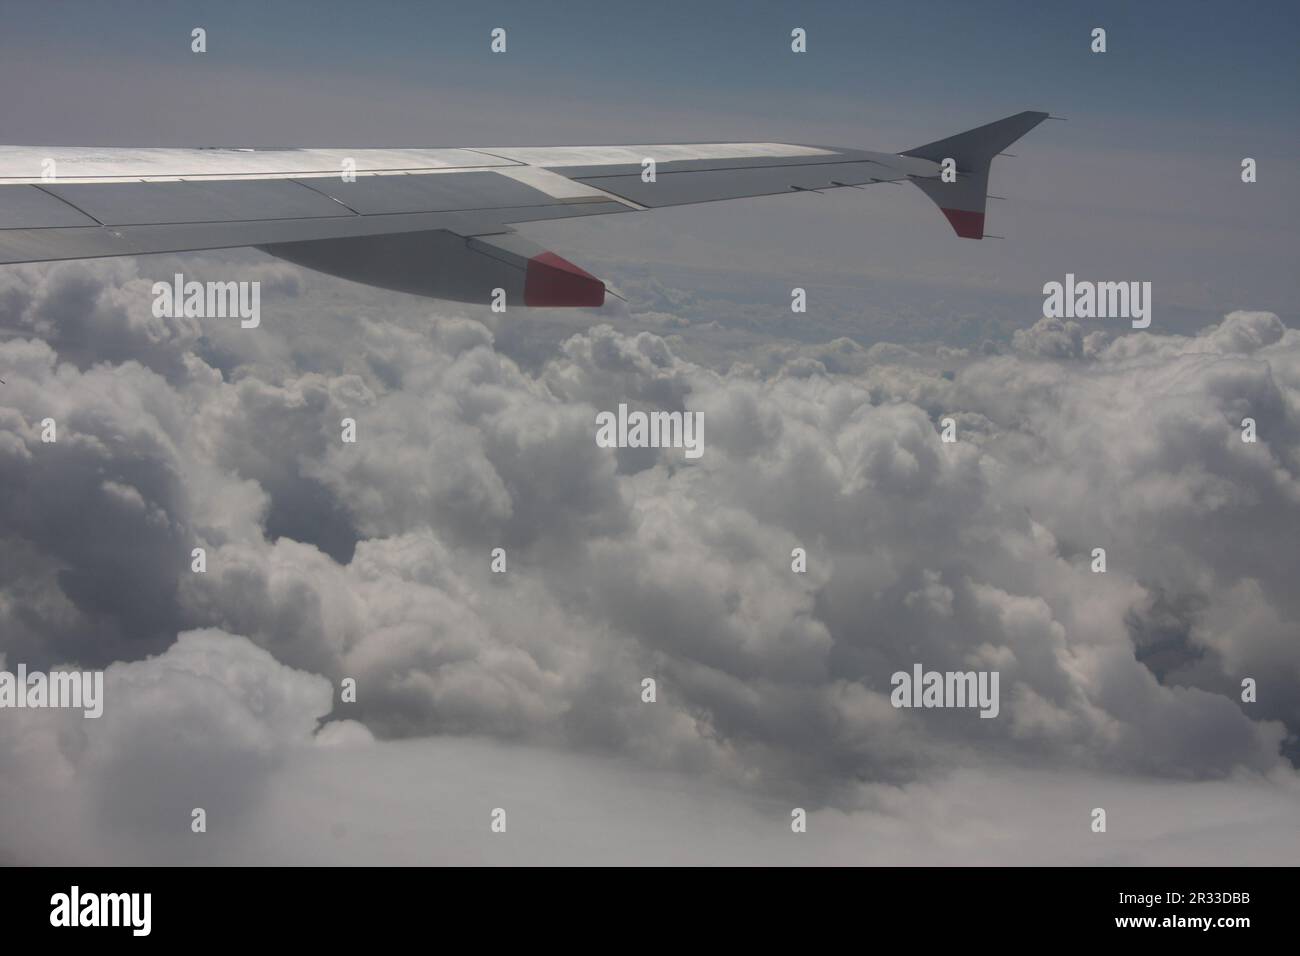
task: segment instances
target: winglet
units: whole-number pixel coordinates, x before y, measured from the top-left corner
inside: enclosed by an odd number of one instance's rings
[[[988,175],[993,158],[1049,117],[1046,112],[1026,111],[962,133],[906,151],[900,154],[930,160],[939,164],[949,157],[955,161],[958,175],[956,182],[947,183],[936,177],[912,177],[911,181],[938,205],[959,237],[980,239],[985,236],[984,230]]]

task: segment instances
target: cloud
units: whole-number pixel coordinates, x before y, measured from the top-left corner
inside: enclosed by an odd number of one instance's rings
[[[287,749],[239,818],[211,814],[207,833],[191,834],[186,811],[165,825],[181,834],[123,832],[44,791],[39,814],[7,802],[0,809],[0,856],[8,861],[60,864],[267,865],[1104,865],[1285,865],[1300,849],[1294,821],[1300,804],[1294,777],[1246,775],[1200,784],[989,766],[898,786],[873,785],[867,807],[855,812],[808,808],[806,834],[791,833],[792,806],[691,775],[652,771],[626,761],[462,737],[381,742],[328,740],[324,729],[311,744]],[[151,791],[175,785],[164,776],[131,780],[128,791],[152,801]],[[1091,810],[1099,806],[1107,810],[1107,833],[1091,833]],[[506,833],[492,833],[488,824],[495,808],[506,811]]]
[[[1012,348],[1026,355],[1044,358],[1061,359],[1093,358],[1110,337],[1106,332],[1096,331],[1085,334],[1083,327],[1076,321],[1045,317],[1028,329],[1016,329],[1012,337]]]
[[[202,809],[213,828],[229,832],[264,799],[267,784],[294,750],[314,745],[355,746],[373,739],[360,725],[348,721],[331,724],[328,734],[315,737],[318,722],[331,708],[332,688],[326,679],[285,667],[246,639],[212,629],[182,632],[165,653],[138,661],[112,664],[104,674],[103,716],[89,721],[77,711],[12,711],[0,731],[0,762],[6,770],[5,850],[20,836],[15,821],[32,818],[34,805],[64,815],[74,837],[62,848],[67,852],[82,837],[116,854],[132,855],[135,841],[144,841],[150,853],[175,854],[199,836],[191,830],[194,809]],[[33,800],[37,793],[53,801]]]
[[[98,272],[99,289],[78,266],[51,266],[6,299],[5,325],[32,330],[33,300],[83,316],[79,344],[22,337],[0,344],[3,507],[0,606],[6,659],[138,667],[181,693],[222,642],[293,710],[213,715],[232,805],[252,813],[276,757],[310,741],[318,717],[358,722],[325,733],[342,754],[354,738],[483,737],[567,754],[604,755],[659,772],[693,774],[751,795],[840,812],[870,809],[882,786],[912,787],[991,762],[1041,771],[1202,780],[1286,774],[1300,720],[1299,599],[1292,584],[1300,493],[1300,336],[1269,313],[1235,313],[1197,335],[1092,334],[1045,321],[1015,338],[1011,353],[750,340],[741,360],[720,367],[691,360],[693,325],[671,339],[588,322],[524,365],[504,353],[477,313],[391,296],[381,317],[334,293],[347,285],[313,278],[282,298],[259,330],[221,329],[219,349],[184,336],[124,336],[120,354],[101,364],[76,358],[122,324],[109,303],[140,279],[131,268]],[[890,674],[919,664],[938,670],[999,669],[1001,716],[983,721],[970,711],[897,711],[889,704]],[[593,443],[595,413],[621,404],[704,413],[705,455],[693,461],[674,450],[605,451]],[[133,766],[108,730],[90,729],[105,749],[90,765],[64,757],[63,772],[114,782],[86,792],[102,814],[122,813],[114,767]],[[332,691],[345,676],[357,680],[357,703],[341,705]],[[59,420],[59,442],[41,443],[39,421]],[[1259,681],[1259,702],[1240,702],[1245,677]],[[206,548],[207,572],[190,571],[191,548]],[[1240,440],[1244,416],[1256,418],[1259,441]],[[793,548],[807,549],[808,573],[791,571]],[[358,442],[341,442],[342,418],[356,419]],[[951,416],[959,441],[940,441],[940,419]],[[507,551],[505,575],[488,567],[495,547]],[[644,678],[656,678],[658,701],[641,702]],[[1106,574],[1090,570],[1095,547],[1107,550]],[[90,282],[77,296],[39,292]],[[171,713],[162,699],[137,715]]]

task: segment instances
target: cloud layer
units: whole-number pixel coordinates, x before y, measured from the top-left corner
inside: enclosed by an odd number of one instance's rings
[[[264,282],[262,328],[150,316],[147,288],[172,267],[163,259],[9,269],[0,274],[0,322],[14,337],[0,345],[0,654],[33,666],[110,666],[105,717],[96,723],[40,714],[3,722],[0,771],[19,807],[39,788],[77,791],[78,814],[139,834],[188,827],[188,806],[211,804],[228,820],[255,817],[282,762],[328,761],[375,738],[474,737],[609,760],[830,813],[880,809],[882,787],[923,788],[962,768],[1000,767],[1189,780],[1286,779],[1300,728],[1300,597],[1293,585],[1300,523],[1300,335],[1269,312],[1236,312],[1197,335],[1126,334],[1047,319],[986,350],[755,340],[724,365],[693,361],[691,324],[616,310],[543,345],[521,333],[528,315],[497,317],[394,296],[347,300],[347,286],[260,260],[239,270]],[[889,704],[890,674],[918,663],[938,670],[1000,670],[1001,716],[983,721],[972,711],[897,711]],[[595,413],[619,405],[703,412],[705,452],[600,449],[594,442]],[[0,810],[0,850],[16,839],[24,810]],[[356,679],[357,703],[339,702],[339,682]],[[1242,679],[1258,681],[1258,703],[1240,702]],[[506,549],[508,572],[490,572],[491,549]],[[357,420],[357,443],[340,441],[342,418]],[[207,573],[189,570],[194,547],[206,549]],[[807,550],[808,573],[792,572],[792,549]],[[58,442],[40,441],[44,418],[58,422]],[[657,702],[641,702],[645,677],[657,680]],[[1255,419],[1258,442],[1241,441],[1244,417]],[[1090,570],[1097,547],[1106,549],[1107,573]],[[230,267],[196,258],[186,272]],[[939,440],[949,416],[959,440]]]

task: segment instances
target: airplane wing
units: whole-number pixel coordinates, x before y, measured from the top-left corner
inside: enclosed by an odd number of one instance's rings
[[[902,154],[782,143],[723,143],[469,149],[98,149],[0,146],[0,264],[253,246],[306,267],[374,285],[427,296],[485,303],[501,287],[510,301],[531,305],[600,305],[605,285],[583,269],[513,233],[514,224],[766,195],[912,180],[942,207],[959,236],[981,239],[988,165],[995,154],[1046,118],[1046,114],[1027,112]],[[956,162],[958,180],[944,183],[941,164],[950,155]]]

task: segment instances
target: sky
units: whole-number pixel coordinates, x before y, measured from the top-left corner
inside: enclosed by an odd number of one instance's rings
[[[0,143],[31,145],[496,145],[747,140],[901,150],[1029,108],[1056,114],[994,163],[987,242],[959,241],[920,191],[886,185],[842,195],[776,197],[521,227],[522,233],[604,278],[624,296],[597,310],[489,310],[375,290],[307,271],[250,250],[0,267],[0,666],[105,668],[105,717],[0,710],[0,861],[22,863],[315,863],[1266,864],[1294,862],[1300,825],[1300,601],[1294,589],[1300,502],[1296,9],[1285,3],[1032,3],[838,4],[0,4]],[[918,661],[940,669],[997,668],[1003,677],[1000,717],[891,707],[889,675]],[[152,315],[150,286],[180,270],[191,278],[262,282],[261,327]],[[620,403],[704,414],[706,454],[596,447],[593,416]],[[1152,282],[1153,324],[1042,318],[1042,285],[1065,277]],[[357,418],[358,445],[337,441],[342,416]],[[808,289],[809,312],[790,314],[792,287]],[[508,29],[508,53],[487,52],[495,26]],[[808,54],[789,52],[792,27],[808,30]],[[40,421],[60,420],[57,445],[40,442]],[[189,52],[192,27],[208,30],[208,53]],[[196,541],[209,552],[205,574],[188,569]],[[1108,53],[1088,51],[1095,26],[1108,29]],[[808,833],[790,832],[793,807],[809,811]],[[488,830],[496,807],[510,812],[506,835]],[[490,572],[491,548],[506,548],[508,572]],[[809,551],[808,573],[791,573],[793,548]],[[1245,415],[1258,421],[1259,442],[1239,440]],[[1258,159],[1258,182],[1240,181],[1244,156]],[[1095,807],[1109,810],[1107,833],[1088,829]],[[190,832],[196,806],[208,809],[208,833]],[[1240,700],[1242,678],[1258,680],[1258,701]],[[340,702],[343,678],[357,680],[357,702]],[[1096,546],[1109,554],[1106,574],[1089,569]],[[962,438],[939,442],[945,415]]]

